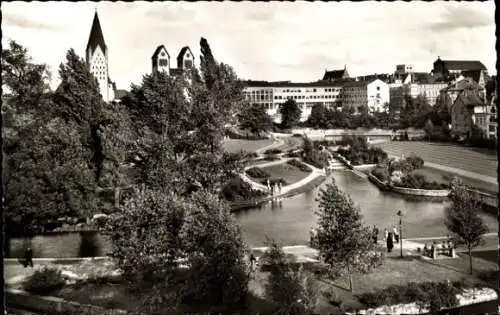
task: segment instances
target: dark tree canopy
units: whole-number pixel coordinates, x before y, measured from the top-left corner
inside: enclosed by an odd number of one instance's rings
[[[259,136],[261,132],[269,131],[273,123],[271,117],[267,113],[265,109],[262,105],[258,104],[254,104],[243,109],[238,116],[240,124],[241,129],[248,129],[253,133],[257,133]]]
[[[285,128],[290,128],[297,125],[300,121],[302,111],[294,99],[288,99],[285,103],[281,104],[279,108],[279,112],[281,116],[281,125]]]

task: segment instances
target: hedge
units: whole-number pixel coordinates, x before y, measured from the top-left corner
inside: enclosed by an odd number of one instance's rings
[[[463,281],[458,281],[453,283],[441,282],[428,282],[418,283],[412,282],[405,285],[393,285],[380,291],[365,293],[357,296],[360,302],[369,308],[374,308],[386,305],[406,304],[415,302],[422,307],[430,307],[430,311],[434,312],[443,308],[452,308],[458,306],[457,294],[461,293],[463,289],[472,287],[474,286]]]
[[[28,292],[45,295],[58,289],[65,285],[65,281],[63,276],[60,270],[53,268],[44,267],[43,269],[35,271],[26,281],[23,285],[24,290]]]
[[[312,172],[312,169],[308,166],[302,162],[296,159],[291,159],[293,160],[290,160],[286,163],[293,166],[304,172]]]
[[[225,200],[229,201],[246,200],[251,199],[257,197],[265,196],[267,194],[258,190],[253,190],[250,185],[238,176],[236,176],[223,188],[221,193]]]
[[[421,174],[407,174],[401,178],[401,182],[394,185],[396,186],[405,188],[433,190],[448,189],[449,185],[441,183],[437,183],[435,180],[431,182],[427,181],[425,176]]]
[[[253,167],[246,170],[246,174],[251,177],[259,179],[262,178],[269,178],[270,176],[270,174],[269,174],[261,169],[262,168],[255,167]]]
[[[265,151],[264,154],[281,154],[283,151],[279,149],[269,149]]]

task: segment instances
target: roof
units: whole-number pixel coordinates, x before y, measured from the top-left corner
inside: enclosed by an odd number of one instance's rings
[[[370,74],[372,75],[360,76],[357,78],[361,81],[373,81],[377,79],[379,79],[385,82],[389,82],[393,80],[393,75],[389,74]]]
[[[89,48],[90,48],[92,52],[98,47],[96,46],[100,46],[104,53],[107,51],[107,47],[105,43],[103,35],[98,16],[97,11],[95,13],[89,38],[86,51],[88,52]]]
[[[412,79],[413,83],[430,84],[435,82],[436,80],[436,78],[430,74],[426,72],[416,72],[412,73]]]
[[[485,66],[480,61],[468,60],[442,60],[438,58],[437,62],[441,61],[446,69],[449,70],[487,70]]]
[[[245,86],[250,87],[270,87],[268,88],[277,87],[341,87],[343,83],[335,82],[322,81],[312,82],[307,82],[303,83],[286,81],[277,81],[273,82],[263,81],[256,81],[248,80],[243,82]]]
[[[374,81],[379,80],[378,78],[374,78],[372,79],[366,80],[352,81],[348,81],[344,82],[343,87],[362,87],[374,82]]]
[[[121,89],[119,89],[115,91],[115,99],[120,99],[124,97],[128,92],[128,91]]]
[[[477,90],[482,88],[477,84],[477,83],[472,80],[468,79],[464,79],[457,82],[453,83],[452,83],[448,86],[447,90],[458,90],[473,89]]]
[[[338,70],[326,71],[322,80],[330,80],[341,79],[345,76],[343,75],[347,75],[347,70],[345,69],[341,69],[343,70]]]
[[[177,64],[178,68],[182,68],[182,61],[184,57],[185,53],[189,51],[193,57],[194,59],[194,56],[191,51],[189,47],[188,46],[184,46],[180,51],[177,58]]]
[[[462,75],[465,77],[471,78],[475,81],[473,82],[479,83],[480,78],[482,73],[481,70],[465,70],[467,71],[462,71]]]
[[[170,56],[167,50],[164,45],[161,45],[157,47],[154,53],[151,58],[154,60],[157,59],[158,56],[162,49],[164,49],[167,54],[167,55],[170,59]]]

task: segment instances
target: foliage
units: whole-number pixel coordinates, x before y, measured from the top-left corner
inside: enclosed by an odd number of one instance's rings
[[[304,161],[318,168],[325,168],[328,164],[329,152],[325,150],[319,150],[314,147],[314,143],[309,138],[305,137],[304,142],[302,146],[303,156]]]
[[[371,174],[381,181],[383,182],[387,182],[390,180],[390,176],[388,167],[378,164],[371,172]]]
[[[270,176],[269,174],[260,168],[258,167],[253,167],[251,168],[250,168],[245,171],[248,176],[259,179],[262,178],[269,178]]]
[[[312,106],[311,113],[306,122],[306,124],[310,127],[318,129],[328,129],[332,127],[328,118],[330,110],[327,108],[322,103],[318,103]]]
[[[244,108],[238,115],[239,122],[242,129],[248,129],[259,136],[261,132],[267,131],[271,129],[273,123],[271,117],[267,113],[265,109],[262,105],[258,104],[254,104]]]
[[[241,134],[234,131],[229,128],[226,128],[224,134],[231,139],[251,140],[260,140],[267,139],[266,137],[260,136],[255,135],[247,133],[244,135]]]
[[[422,308],[429,308],[432,314],[438,311],[442,308],[452,308],[458,305],[458,301],[456,295],[459,294],[461,289],[458,283],[449,284],[445,282],[429,282],[417,283],[411,282],[405,285],[393,285],[388,287],[383,290],[376,292],[370,292],[362,294],[358,296],[359,301],[370,308],[374,308],[385,305],[393,305],[400,304],[415,303]]]
[[[427,181],[425,176],[421,174],[410,173],[405,175],[401,178],[401,182],[395,184],[396,186],[401,187],[415,189],[438,190],[443,189],[447,189],[450,187],[446,184],[438,183],[434,181],[430,182]]]
[[[287,260],[280,244],[274,241],[270,241],[268,245],[269,249],[265,253],[263,257],[264,263],[269,265],[270,273],[265,288],[265,297],[275,304],[277,310],[274,314],[311,314],[316,305],[318,297],[318,289],[313,276],[304,271],[302,267],[297,270],[291,267],[292,262]]]
[[[386,160],[388,155],[385,151],[378,147],[368,147],[367,139],[364,137],[343,136],[342,143],[349,146],[347,149],[343,148],[338,148],[337,153],[343,156],[348,160],[354,165],[369,164],[375,164],[380,163]]]
[[[311,168],[305,164],[300,161],[296,159],[292,159],[287,162],[287,164],[289,164],[293,166],[298,168],[299,169],[304,172],[312,172]]]
[[[250,185],[246,181],[242,180],[240,176],[235,176],[222,190],[221,194],[225,200],[231,201],[248,200],[253,198],[260,197],[266,195],[264,192],[257,190],[252,189]]]
[[[23,285],[24,290],[37,294],[47,294],[56,290],[64,286],[65,282],[64,278],[60,270],[53,268],[44,267],[44,268],[40,270],[36,270],[32,275],[27,278]]]
[[[421,128],[424,126],[427,116],[432,110],[425,96],[426,95],[420,95],[414,99],[409,96],[406,97],[405,101],[405,105],[401,112],[401,128],[406,128],[410,127]]]
[[[302,157],[303,155],[303,154],[299,149],[298,151],[295,149],[290,149],[285,155],[285,157],[290,157],[295,158]]]
[[[296,101],[292,99],[288,99],[285,103],[281,104],[279,108],[279,112],[281,116],[281,127],[284,128],[290,128],[297,125],[300,121],[302,111],[298,105],[297,105]]]
[[[412,170],[414,170],[421,169],[424,165],[424,160],[420,157],[412,153],[413,154],[411,154],[405,158],[405,161],[410,165]]]
[[[266,154],[263,159],[263,160],[268,161],[275,161],[281,159],[275,154]]]
[[[128,200],[108,222],[107,230],[113,241],[112,256],[117,259],[119,267],[124,271],[124,276],[130,284],[139,285],[147,283],[158,286],[158,294],[177,292],[182,300],[189,304],[196,302],[209,305],[227,305],[239,302],[246,293],[247,280],[243,260],[243,245],[239,230],[233,222],[227,205],[212,194],[205,191],[194,192],[190,197],[180,197],[171,192],[160,192],[146,189],[135,193],[134,197]],[[188,267],[187,272],[183,272],[181,264]]]
[[[379,256],[374,251],[374,245],[371,239],[371,232],[369,228],[363,226],[362,221],[362,216],[358,207],[355,206],[351,198],[333,183],[327,185],[326,189],[322,189],[319,196],[318,227],[315,234],[311,236],[311,247],[318,249],[322,258],[330,267],[330,271],[334,276],[342,274],[345,272],[349,275],[350,289],[353,289],[351,274],[354,272],[368,272],[374,268],[378,263]]]
[[[269,149],[265,151],[264,154],[279,154],[283,153],[283,151],[279,149]]]
[[[450,195],[452,203],[445,211],[445,224],[447,228],[453,235],[454,240],[456,244],[463,244],[467,248],[469,256],[469,271],[472,275],[472,257],[471,253],[472,249],[478,246],[483,242],[482,235],[488,232],[488,229],[479,214],[481,209],[479,202],[462,186],[453,184],[451,193]]]

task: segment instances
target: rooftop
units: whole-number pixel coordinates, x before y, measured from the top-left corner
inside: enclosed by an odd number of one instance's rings
[[[475,60],[442,60],[438,57],[439,58],[435,61],[438,62],[442,62],[447,70],[487,70],[483,63],[482,62]]]
[[[89,49],[90,48],[92,52],[98,47],[96,46],[101,46],[101,48],[105,54],[107,49],[104,39],[97,12],[95,12],[94,18],[87,46],[87,53]]]

